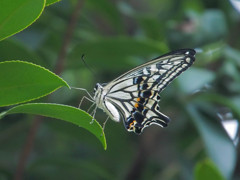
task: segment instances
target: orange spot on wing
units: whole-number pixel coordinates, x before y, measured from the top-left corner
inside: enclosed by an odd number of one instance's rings
[[[137,120],[133,120],[133,122],[128,125],[131,127],[132,127],[136,121]]]
[[[137,103],[135,103],[134,107],[137,108],[139,107],[139,104]]]
[[[139,98],[137,98],[138,103],[141,99]]]

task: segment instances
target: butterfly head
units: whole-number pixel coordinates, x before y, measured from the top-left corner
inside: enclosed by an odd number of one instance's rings
[[[94,95],[98,90],[99,92],[102,88],[103,90],[103,87],[108,83],[100,83],[102,84],[98,83],[97,83],[94,88]]]
[[[101,108],[102,101],[101,103],[102,99],[102,98],[105,94],[104,92],[103,94],[103,89],[106,84],[107,83],[101,83],[103,84],[98,83],[95,85],[94,92],[94,99],[97,105]]]
[[[97,83],[94,88],[94,95],[99,88],[100,86],[100,83]]]
[[[103,87],[102,86],[100,83],[97,83],[94,88],[94,98],[95,100],[98,99],[101,95]]]

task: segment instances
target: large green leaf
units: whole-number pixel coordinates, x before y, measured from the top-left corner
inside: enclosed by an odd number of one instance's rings
[[[30,104],[25,104],[14,107],[9,110],[4,112],[0,114],[0,118],[5,116],[9,114],[22,113],[24,113],[38,115],[54,118],[63,120],[74,124],[79,126],[80,127],[84,128],[90,132],[98,138],[102,144],[105,150],[107,147],[106,142],[105,135],[102,128],[99,123],[95,120],[92,121],[93,117],[90,116],[90,115],[83,111],[75,107],[58,104],[42,103],[28,103]]]
[[[48,6],[60,1],[62,0],[46,0],[46,6]]]
[[[189,104],[188,106],[187,104],[187,109],[203,140],[206,147],[206,150],[209,156],[213,161],[224,176],[228,179],[231,177],[235,167],[236,163],[236,150],[233,144],[233,143],[226,133],[219,121],[215,121],[212,119],[208,119],[197,111],[197,106],[193,104]],[[206,108],[210,109],[210,106]]]
[[[207,102],[213,103],[217,103],[229,108],[233,111],[235,115],[237,115],[238,118],[240,118],[239,105],[235,102],[239,102],[239,98],[237,96],[235,97],[230,98],[226,97],[225,97],[222,95],[215,93],[203,93],[205,94],[201,94],[197,96],[195,100],[199,100],[199,101],[201,100]]]
[[[16,104],[39,98],[46,95],[63,86],[67,86],[68,87],[67,83],[58,76],[46,69],[42,67],[28,62],[20,61],[7,61],[3,62],[0,62],[0,107],[9,105]]]
[[[195,180],[224,180],[224,178],[219,171],[215,165],[211,160],[207,159],[203,161],[198,163],[195,168]]]
[[[0,40],[4,39],[24,29],[33,23],[41,14],[45,6],[45,0],[1,0],[0,5]]]
[[[0,41],[0,53],[1,57],[0,61],[5,61],[9,60],[18,59],[29,61],[33,63],[35,63],[42,66],[46,67],[46,62],[41,59],[40,59],[38,55],[31,51],[22,44],[16,41],[14,41],[10,39],[7,39],[3,41]]]
[[[187,71],[185,72],[178,78],[180,89],[186,93],[191,93],[202,88],[208,83],[209,83],[214,80],[215,76],[215,74],[209,70],[192,67]],[[197,81],[195,80],[198,79]],[[199,78],[200,77],[202,78]]]

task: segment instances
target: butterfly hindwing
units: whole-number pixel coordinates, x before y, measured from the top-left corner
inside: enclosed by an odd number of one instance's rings
[[[124,121],[125,126],[128,131],[133,131],[138,134],[141,133],[144,128],[152,124],[156,124],[162,127],[166,127],[168,122],[170,121],[170,119],[159,111],[159,107],[158,103],[161,97],[157,94],[151,98],[147,98],[139,97],[141,98],[136,98],[135,101],[131,101],[132,107],[131,115],[127,118]],[[152,92],[153,94],[156,92]]]
[[[159,107],[158,103],[160,99],[159,93],[174,79],[189,67],[193,64],[194,60],[195,51],[191,49],[183,49],[185,50],[180,50],[169,53],[152,60],[131,70],[128,72],[117,78],[103,87],[103,90],[107,90],[103,100],[110,102],[117,108],[121,115],[123,119],[125,126],[128,131],[132,131],[138,134],[141,133],[144,128],[152,124],[156,124],[162,127],[166,127],[170,120],[170,119],[159,111]]]

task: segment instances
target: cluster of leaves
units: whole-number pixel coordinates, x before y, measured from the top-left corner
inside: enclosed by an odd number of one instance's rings
[[[0,177],[9,178],[14,174],[16,159],[30,123],[33,117],[25,115],[12,115],[18,113],[40,115],[70,122],[76,126],[58,121],[46,121],[40,130],[34,155],[31,159],[25,172],[28,178],[45,178],[49,179],[80,178],[95,179],[99,177],[103,179],[119,179],[132,177],[146,179],[205,179],[229,179],[240,175],[234,172],[237,161],[237,151],[231,140],[216,116],[216,112],[222,113],[220,109],[227,107],[233,114],[235,118],[240,119],[239,107],[240,87],[240,74],[238,70],[240,65],[240,39],[236,38],[240,23],[239,15],[228,2],[188,1],[142,1],[133,2],[102,0],[83,1],[80,16],[65,64],[65,68],[60,77],[49,71],[55,69],[56,61],[68,21],[69,15],[76,3],[71,1],[43,0],[11,0],[2,0],[0,8],[0,116],[0,149]],[[128,134],[121,125],[109,122],[106,128],[109,150],[105,152],[101,151],[92,139],[77,126],[83,127],[97,137],[106,150],[106,142],[104,133],[98,122],[94,120],[91,125],[92,117],[80,109],[63,104],[77,105],[83,93],[70,90],[69,85],[92,89],[95,80],[92,75],[80,61],[82,54],[86,55],[87,62],[92,65],[98,74],[98,81],[108,81],[117,75],[145,61],[172,49],[183,48],[195,48],[197,52],[196,62],[192,68],[178,78],[162,95],[161,110],[170,116],[174,122],[170,124],[170,128],[162,130],[157,127],[148,127],[140,137]],[[37,99],[54,92],[48,99],[41,98],[41,104]],[[102,113],[98,112],[99,119],[106,118]],[[24,103],[33,99],[35,103]],[[84,102],[85,108],[89,106],[88,102]],[[17,105],[11,108],[3,106]],[[134,164],[138,167],[136,172]]]

